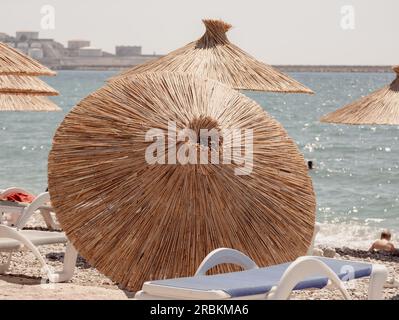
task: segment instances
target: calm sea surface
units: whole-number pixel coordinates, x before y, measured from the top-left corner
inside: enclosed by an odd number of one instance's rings
[[[324,224],[317,242],[332,245],[350,245],[354,247],[366,247],[371,239],[375,238],[380,228],[387,227],[399,234],[399,126],[354,126],[322,124],[317,121],[322,115],[373,91],[393,80],[394,74],[376,73],[293,73],[292,76],[314,90],[317,95],[255,93],[250,91],[245,93],[259,103],[268,112],[283,124],[291,136],[298,144],[305,157],[314,161],[316,168],[311,172],[317,196],[318,207],[317,220]],[[53,134],[67,112],[80,100],[101,86],[115,72],[85,71],[60,71],[56,77],[50,77],[43,79],[60,92],[60,96],[52,98],[64,111],[60,113],[0,113],[0,189],[10,186],[22,186],[36,193],[43,191],[47,188],[47,158]]]

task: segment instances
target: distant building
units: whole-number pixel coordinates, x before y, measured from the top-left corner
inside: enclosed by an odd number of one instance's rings
[[[6,42],[9,38],[9,36],[5,33],[1,33],[0,31],[0,42]]]
[[[0,32],[0,41],[15,48],[39,61],[43,64],[53,69],[64,69],[68,70],[85,69],[117,69],[126,68],[146,62],[149,60],[159,58],[159,55],[143,55],[141,46],[117,46],[115,49],[115,54],[106,52],[101,49],[91,46],[90,40],[85,40],[77,39],[68,41],[67,46],[52,39],[47,39],[39,38],[39,33],[34,31],[18,31],[14,37]]]
[[[16,47],[18,50],[25,54],[28,54],[29,46],[30,45],[26,42],[19,42]]]
[[[102,50],[98,48],[89,46],[85,47],[83,47],[78,50],[78,56],[81,57],[101,57],[102,55]]]
[[[71,57],[78,57],[79,55],[79,51],[80,49],[85,47],[89,47],[91,43],[87,40],[83,40],[77,39],[79,40],[69,40],[67,44],[67,49],[66,47],[65,52],[66,56]]]
[[[43,59],[44,55],[44,53],[42,49],[40,48],[29,48],[28,51],[28,55],[34,59],[38,60]]]
[[[19,42],[23,42],[31,40],[34,40],[39,38],[39,32],[33,31],[17,31],[16,34],[16,41]]]
[[[42,48],[42,43],[40,42],[32,42],[30,45],[31,48]]]
[[[76,50],[84,47],[89,47],[91,44],[91,42],[87,40],[69,40],[67,46],[68,49]]]
[[[116,46],[115,48],[116,56],[121,57],[125,57],[142,55],[142,47],[140,46]]]

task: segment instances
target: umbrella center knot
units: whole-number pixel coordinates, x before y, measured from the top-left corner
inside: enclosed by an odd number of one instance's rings
[[[218,45],[224,45],[229,43],[226,33],[231,27],[231,25],[220,20],[205,19],[203,22],[205,24],[206,30],[205,34],[197,41],[196,48],[204,49],[214,47]]]
[[[211,150],[219,149],[223,143],[223,139],[218,121],[209,116],[201,116],[193,119],[189,122],[187,127],[195,133],[197,146],[200,148],[207,148],[207,147]]]

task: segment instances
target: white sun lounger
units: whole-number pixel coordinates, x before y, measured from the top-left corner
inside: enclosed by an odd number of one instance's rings
[[[64,233],[60,232],[48,231],[22,230],[28,220],[42,202],[45,203],[49,202],[50,198],[48,193],[44,193],[35,199],[23,212],[19,217],[14,228],[8,225],[0,224],[0,252],[9,252],[7,261],[0,265],[0,274],[3,274],[8,271],[12,257],[12,253],[16,251],[27,250],[31,250],[32,252],[39,261],[50,282],[62,282],[70,280],[73,275],[77,257],[77,252],[70,242],[69,243]],[[66,243],[66,249],[63,270],[60,272],[53,272],[40,253],[37,247],[41,245],[57,244],[58,243]]]
[[[315,288],[320,289],[332,284],[339,289],[345,299],[351,298],[345,287],[343,282],[364,277],[370,277],[369,291],[368,295],[369,299],[381,299],[383,286],[387,278],[387,269],[382,265],[365,263],[327,258],[307,256],[301,257],[293,262],[263,268],[259,268],[254,261],[239,251],[226,248],[221,248],[215,250],[208,255],[201,264],[193,277],[180,278],[145,282],[141,290],[135,294],[135,299],[266,299],[281,300],[288,299],[293,290],[301,290]],[[224,263],[231,263],[241,266],[245,271],[213,275],[206,275],[207,271],[213,267]]]
[[[23,212],[30,210],[30,208],[35,207],[35,211],[38,211],[42,215],[47,227],[51,230],[55,230],[60,228],[59,224],[55,220],[52,215],[53,209],[48,203],[48,192],[44,192],[36,197],[32,203],[22,203],[14,202],[10,201],[0,200],[0,213],[6,215],[5,219],[4,219],[7,223],[7,225],[14,226],[19,217],[25,213]],[[12,187],[4,190],[0,190],[0,199],[4,199],[9,195],[15,193],[20,193],[31,194],[23,188]]]

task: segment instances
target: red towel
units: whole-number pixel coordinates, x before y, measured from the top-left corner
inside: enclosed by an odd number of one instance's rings
[[[4,199],[9,201],[18,202],[31,203],[35,198],[33,195],[22,193],[14,193],[10,194]]]

